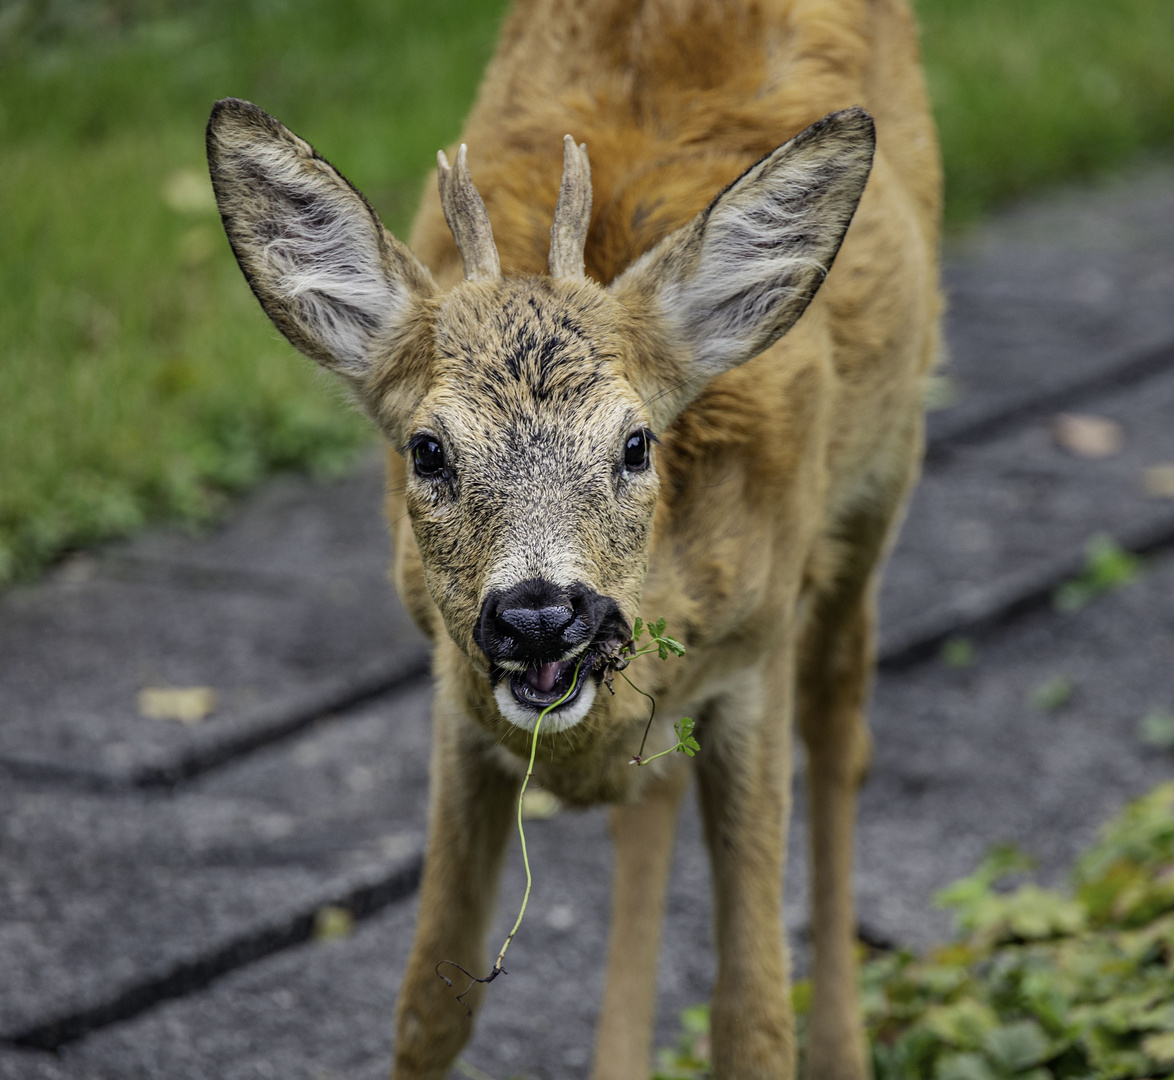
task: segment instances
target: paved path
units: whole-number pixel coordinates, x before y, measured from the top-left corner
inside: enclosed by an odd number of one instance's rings
[[[339,484],[280,479],[248,501],[224,528],[203,540],[163,531],[69,559],[38,584],[0,596],[0,1080],[316,1080],[384,1077],[390,1056],[390,1016],[413,921],[424,823],[429,698],[426,649],[386,586],[379,464],[373,459]],[[878,752],[862,806],[858,881],[862,935],[871,940],[924,946],[950,930],[931,893],[973,866],[989,843],[1011,838],[1037,854],[1052,879],[1110,811],[1170,773],[1171,758],[1137,741],[1140,718],[1174,701],[1174,499],[1146,496],[1143,470],[1174,461],[1174,170],[1156,168],[1121,183],[1063,194],[1004,214],[950,253],[950,406],[931,415],[928,467],[883,592],[882,668],[872,714]],[[607,924],[608,852],[602,813],[565,813],[529,824],[537,884],[508,977],[494,984],[466,1060],[494,1076],[585,1077]],[[695,810],[683,815],[669,902],[658,1041],[673,1040],[679,1008],[705,998],[712,975],[708,890]],[[1100,532],[1147,556],[1140,581],[1064,615],[1049,603],[1053,588],[1082,569],[1086,540]],[[1057,411],[1099,414],[1120,424],[1126,440],[1119,454],[1094,461],[1057,447],[1051,425]],[[199,725],[141,718],[135,704],[142,686],[214,686],[219,710]],[[785,916],[799,969],[806,963],[805,854],[800,787]],[[315,913],[334,903],[360,916],[351,937],[313,941]],[[1071,700],[1049,712],[1031,704],[1034,689],[1059,676],[1072,683]],[[954,669],[940,660],[941,642],[955,634],[973,642],[974,664]],[[516,856],[505,879],[501,920],[507,922],[522,883]]]

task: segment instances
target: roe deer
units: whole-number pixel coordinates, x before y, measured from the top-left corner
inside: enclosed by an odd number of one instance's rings
[[[418,927],[397,1010],[396,1080],[444,1078],[473,1023],[433,968],[443,959],[485,972],[484,937],[537,713],[571,691],[543,724],[536,780],[571,804],[610,803],[616,855],[607,980],[596,1040],[596,1080],[634,1080],[648,1076],[660,920],[677,806],[694,770],[713,870],[718,964],[711,1009],[714,1076],[728,1080],[780,1080],[796,1070],[780,892],[790,797],[792,716],[807,746],[813,861],[814,990],[806,1058],[810,1080],[860,1080],[870,1073],[857,1005],[852,869],[855,797],[870,755],[864,710],[873,665],[876,577],[920,465],[923,385],[937,353],[940,169],[907,0],[521,0],[506,22],[452,167],[441,154],[439,191],[426,194],[409,247],[388,233],[364,198],[307,144],[251,103],[218,102],[207,131],[211,171],[224,225],[243,271],[269,317],[295,346],[342,378],[387,440],[396,583],[407,608],[434,643],[436,683],[429,831]],[[673,719],[695,716],[701,753],[630,767],[648,715],[646,700],[622,685],[600,694],[597,658],[627,639],[638,613],[664,617],[689,649],[683,662],[636,661],[634,681],[658,699],[652,747],[669,744]]]

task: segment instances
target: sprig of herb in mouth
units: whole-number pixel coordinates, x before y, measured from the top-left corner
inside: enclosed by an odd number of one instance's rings
[[[673,725],[677,736],[677,744],[647,758],[643,756],[645,747],[655,714],[655,699],[635,685],[622,672],[635,657],[657,653],[660,659],[665,660],[671,655],[682,657],[685,653],[685,647],[678,641],[665,633],[666,620],[662,617],[646,624],[640,617],[635,620],[632,637],[608,663],[609,670],[605,680],[611,690],[610,674],[617,671],[639,693],[648,698],[652,705],[639,750],[629,763],[639,766],[674,752],[683,752],[691,758],[701,748],[693,736],[694,722],[691,718],[684,718]],[[642,647],[637,647],[637,643],[647,630],[650,643]]]
[[[652,708],[638,753],[631,759],[630,764],[642,765],[678,750],[692,758],[701,747],[693,736],[694,721],[686,717],[673,725],[677,735],[677,745],[646,758],[643,753],[655,713],[655,699],[632,683],[622,672],[636,657],[656,653],[665,661],[670,655],[684,657],[685,649],[681,643],[665,634],[666,621],[663,617],[647,624],[641,617],[635,620],[632,637],[611,654],[594,660],[604,668],[603,679],[611,692],[614,674],[618,673],[638,692],[649,698]],[[471,1009],[464,999],[475,984],[492,982],[499,974],[509,974],[503,966],[504,957],[522,922],[532,890],[532,878],[523,823],[523,799],[534,769],[540,728],[546,716],[566,702],[577,688],[580,670],[588,654],[584,653],[577,662],[568,689],[560,698],[543,708],[536,719],[532,734],[528,767],[517,797],[517,823],[526,878],[526,885],[518,915],[499,952],[493,967],[486,977],[477,977],[455,961],[441,960],[434,969],[450,988],[453,981],[439,972],[442,966],[451,966],[469,978],[469,983],[457,998],[471,1014]],[[639,648],[637,643],[647,630],[649,643]]]

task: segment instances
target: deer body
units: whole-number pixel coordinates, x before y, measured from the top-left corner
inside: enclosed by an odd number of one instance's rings
[[[714,873],[718,974],[712,1001],[714,1075],[729,1080],[793,1077],[794,1057],[780,891],[789,801],[793,718],[807,743],[813,843],[814,995],[806,1069],[811,1080],[861,1080],[869,1074],[857,1010],[851,870],[855,792],[869,760],[864,710],[872,665],[875,580],[921,458],[923,382],[937,351],[939,168],[911,19],[903,0],[775,0],[771,2],[522,0],[508,20],[465,131],[476,190],[461,155],[420,209],[410,250],[386,233],[358,194],[307,146],[251,105],[221,103],[209,127],[209,154],[225,226],[254,292],[292,342],[344,378],[387,437],[396,585],[413,616],[434,642],[437,680],[429,835],[419,926],[399,1002],[395,1078],[440,1080],[469,1034],[471,1021],[433,969],[440,959],[485,971],[484,938],[537,710],[574,683],[574,697],[544,720],[536,779],[572,804],[612,803],[616,861],[608,982],[596,1040],[596,1080],[647,1077],[660,917],[677,805],[692,772],[680,754],[633,768],[648,702],[618,680],[614,697],[570,668],[623,642],[636,615],[663,616],[689,649],[683,662],[635,661],[628,674],[658,700],[650,748],[671,744],[671,721],[694,715],[702,748],[694,763]]]

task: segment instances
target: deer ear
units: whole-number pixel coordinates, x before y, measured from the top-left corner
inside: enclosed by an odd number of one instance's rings
[[[780,338],[800,317],[829,271],[866,185],[875,146],[874,122],[862,108],[851,108],[825,117],[755,164],[715,198],[708,208],[640,258],[611,284],[611,291],[635,313],[651,313],[668,333],[665,369],[651,374],[663,386],[679,387],[673,394],[659,395],[667,412],[675,415],[707,380],[756,356]]]
[[[216,103],[207,128],[207,150],[212,181],[224,226],[240,267],[268,316],[295,347],[343,377],[361,381],[368,375],[379,346],[386,346],[410,319],[420,300],[436,291],[431,275],[406,247],[385,230],[374,210],[351,184],[307,144],[255,105],[234,98]]]

